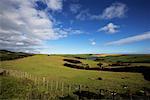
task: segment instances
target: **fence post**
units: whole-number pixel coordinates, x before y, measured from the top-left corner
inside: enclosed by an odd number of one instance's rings
[[[58,88],[58,81],[56,81],[56,91]]]
[[[130,95],[130,100],[132,100],[132,93],[128,94]]]
[[[28,80],[28,73],[26,71],[26,76],[25,76]]]
[[[25,72],[25,78],[27,78],[27,72]]]
[[[79,100],[81,100],[81,89],[82,85],[79,85]]]
[[[45,90],[49,91],[49,80],[47,80],[47,89]]]
[[[31,74],[29,74],[29,79],[31,79]]]
[[[112,99],[114,100],[114,95],[115,97],[114,92],[113,90],[112,95],[113,98]]]
[[[45,86],[45,77],[43,77],[42,80],[42,85]]]
[[[22,72],[20,70],[18,73],[18,77],[22,79]]]
[[[20,72],[22,73],[22,77],[24,78],[24,72]]]
[[[9,74],[9,71],[7,69],[6,71],[6,76],[10,75]]]
[[[12,76],[12,71],[10,69],[9,72],[10,74],[8,75]]]
[[[68,91],[70,96],[71,88],[71,84],[68,85]]]
[[[36,87],[37,85],[37,79],[38,78],[34,77],[34,83]]]
[[[53,81],[51,79],[51,92],[53,89]]]
[[[45,79],[44,86],[45,89],[47,89],[47,79]]]
[[[64,89],[63,90],[64,86],[64,83],[62,81],[62,95],[63,97],[63,93]]]
[[[150,100],[150,96],[148,91],[144,91],[145,100]]]
[[[100,94],[100,98],[101,100],[102,93],[102,89],[99,90]]]
[[[18,75],[20,79],[22,79],[22,75],[20,71],[18,74]]]

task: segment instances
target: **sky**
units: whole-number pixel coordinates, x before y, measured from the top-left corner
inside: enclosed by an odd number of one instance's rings
[[[126,54],[131,53],[150,54],[150,7],[150,0],[133,0],[135,1],[127,0],[1,0],[0,3],[0,49],[4,49],[13,51],[35,53],[58,54],[73,54],[92,53],[96,54],[107,53],[119,53]]]

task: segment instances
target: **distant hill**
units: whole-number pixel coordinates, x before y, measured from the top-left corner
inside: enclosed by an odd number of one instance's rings
[[[112,56],[122,56],[124,54],[96,54],[97,57],[101,57]]]
[[[27,56],[32,56],[33,54],[26,53],[20,52],[14,52],[6,50],[0,50],[0,61],[11,60],[12,60],[20,58],[29,57]]]

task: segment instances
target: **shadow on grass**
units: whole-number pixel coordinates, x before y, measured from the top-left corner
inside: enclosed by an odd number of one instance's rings
[[[68,59],[64,59],[64,61],[75,64],[81,64],[82,62],[78,60]]]
[[[84,67],[79,65],[66,63],[63,65],[71,68],[80,69],[84,69]]]
[[[144,77],[144,79],[150,81],[150,67],[141,66],[137,67],[128,67],[114,68],[115,67],[111,68],[85,68],[82,66],[77,65],[75,64],[71,64],[65,63],[64,66],[68,66],[67,67],[79,69],[90,70],[105,71],[120,72],[131,72],[138,73],[142,73]]]
[[[105,68],[102,70],[107,71],[120,72],[136,72],[144,74],[143,75],[146,80],[150,81],[150,67],[141,66],[139,67],[129,67],[115,68]]]
[[[87,91],[77,91],[73,93],[79,97],[79,100],[82,100],[83,98],[90,99],[104,99],[104,96],[103,95],[97,94],[93,92]]]
[[[77,100],[75,98],[69,95],[68,95],[64,97],[59,97],[59,100]]]

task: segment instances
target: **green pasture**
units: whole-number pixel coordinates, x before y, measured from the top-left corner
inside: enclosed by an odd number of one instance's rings
[[[150,82],[145,80],[142,74],[140,73],[119,72],[115,72],[99,71],[84,70],[69,68],[63,65],[64,63],[63,59],[69,57],[66,57],[58,55],[49,55],[51,56],[45,55],[35,55],[33,56],[27,57],[19,59],[7,61],[2,61],[1,63],[1,67],[7,69],[13,69],[15,70],[27,72],[38,77],[45,77],[49,79],[50,80],[59,81],[63,81],[67,83],[68,84],[82,84],[91,87],[91,90],[96,91],[96,89],[103,89],[114,90],[117,92],[122,93],[125,91],[123,87],[125,85],[134,93],[138,91],[143,89],[144,87],[149,88],[150,88]],[[83,63],[87,63],[91,66],[96,65],[97,62],[92,61],[88,60],[82,60]],[[102,78],[102,80],[98,80],[98,78]]]

